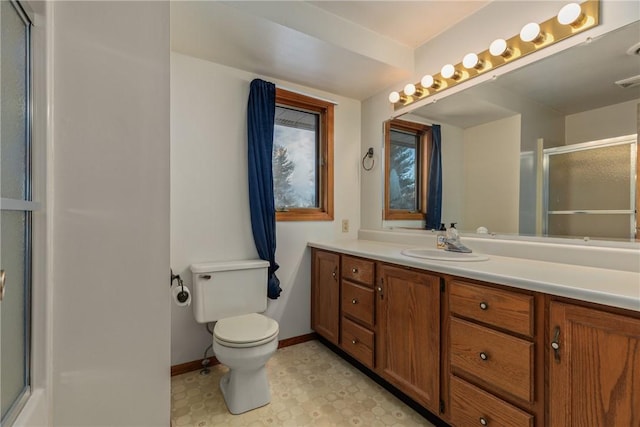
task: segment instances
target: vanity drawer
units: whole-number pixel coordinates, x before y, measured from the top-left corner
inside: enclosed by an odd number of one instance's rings
[[[342,276],[343,278],[358,282],[366,285],[373,286],[374,280],[375,262],[345,255],[343,255],[341,265]]]
[[[341,305],[343,314],[360,321],[367,326],[374,327],[374,293],[373,289],[366,287],[344,280],[342,282],[342,290]]]
[[[460,427],[473,426],[485,426],[490,427],[494,426],[509,427],[533,427],[534,418],[531,414],[527,413],[492,395],[454,376],[450,376],[451,416],[452,424]]]
[[[371,331],[343,317],[342,322],[341,344],[343,349],[365,365],[373,369],[374,365],[374,333]]]
[[[471,375],[501,390],[511,394],[526,401],[532,402],[534,397],[533,390],[533,352],[534,346],[531,342],[502,333],[453,317],[450,323],[450,348],[451,366],[454,373],[458,373],[462,376]]]
[[[449,305],[452,313],[527,336],[532,337],[534,332],[533,311],[534,300],[532,296],[455,280],[450,283],[449,290]]]

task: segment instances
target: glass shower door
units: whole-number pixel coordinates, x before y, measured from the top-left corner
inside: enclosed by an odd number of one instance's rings
[[[630,239],[634,238],[636,225],[635,198],[636,193],[637,135],[631,135],[622,137],[571,145],[544,150],[546,201],[545,231],[547,235],[561,236]]]
[[[0,274],[4,279],[0,285],[0,359],[0,424],[5,427],[10,426],[28,397],[30,390],[30,320],[31,246],[31,213],[38,205],[31,200],[30,136],[30,20],[18,2],[0,1],[0,219]]]

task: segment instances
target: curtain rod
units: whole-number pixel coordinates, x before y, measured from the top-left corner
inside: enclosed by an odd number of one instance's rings
[[[313,98],[330,103],[335,105],[339,105],[339,103],[333,100],[316,96],[317,95],[312,95],[298,90],[294,90],[283,86],[280,86],[276,84],[276,87],[301,95],[306,96]]]

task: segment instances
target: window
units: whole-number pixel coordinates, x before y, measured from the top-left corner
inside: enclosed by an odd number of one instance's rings
[[[333,103],[276,88],[276,107],[274,133],[273,162],[274,192],[277,221],[333,220]]]
[[[431,128],[425,125],[396,119],[385,123],[385,199],[384,220],[423,220],[426,212],[428,165],[428,155],[430,151],[431,137]]]

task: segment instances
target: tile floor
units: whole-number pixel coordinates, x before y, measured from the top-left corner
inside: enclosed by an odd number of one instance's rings
[[[433,426],[427,420],[316,340],[304,343],[279,349],[267,365],[272,395],[271,403],[261,408],[239,415],[232,415],[228,412],[218,386],[219,379],[227,369],[221,365],[213,366],[209,375],[202,375],[196,371],[172,377],[172,397],[171,420],[174,427],[193,426],[198,427],[221,426],[355,426],[367,427],[388,426]]]

